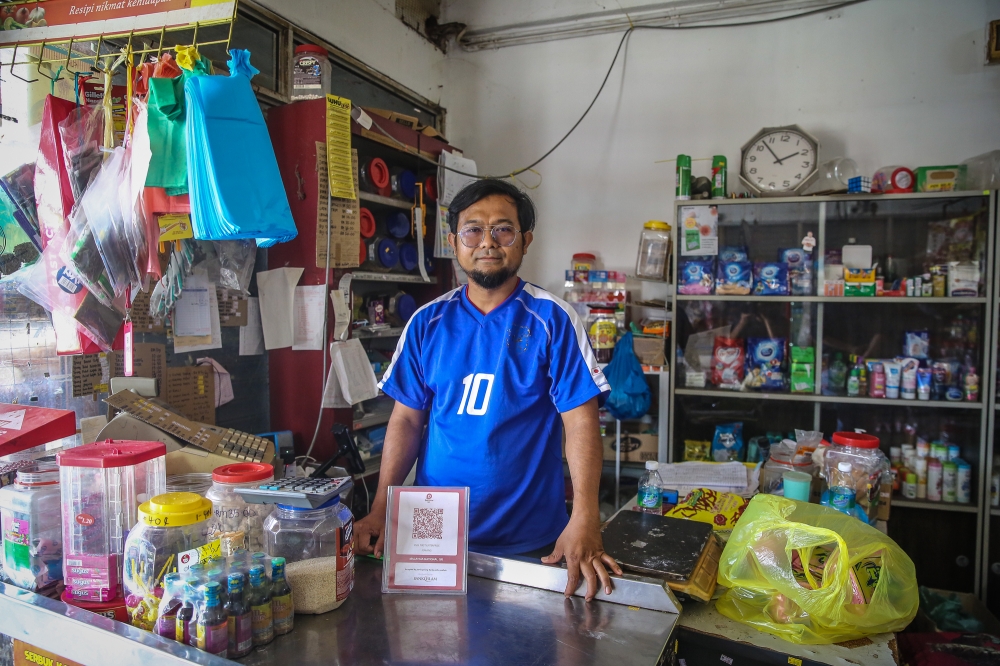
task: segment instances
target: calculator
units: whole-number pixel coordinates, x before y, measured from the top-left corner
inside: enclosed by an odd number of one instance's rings
[[[353,485],[352,477],[321,478],[286,478],[263,482],[253,487],[236,489],[237,493],[248,503],[281,504],[307,509],[320,507],[336,496],[346,493]]]

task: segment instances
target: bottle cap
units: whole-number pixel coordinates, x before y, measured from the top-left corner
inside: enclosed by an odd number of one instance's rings
[[[906,475],[906,483],[913,484],[917,483],[917,478],[915,474],[911,472]]]
[[[852,465],[848,462],[845,461],[838,463],[838,470],[842,472],[850,472],[852,469]]]
[[[645,469],[653,471],[658,470],[659,465],[658,461],[650,460],[645,462]]]
[[[213,470],[212,477],[214,482],[234,484],[274,479],[274,469],[272,465],[260,463],[236,463],[217,467]]]

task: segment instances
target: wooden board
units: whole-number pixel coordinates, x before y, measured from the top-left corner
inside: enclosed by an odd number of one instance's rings
[[[712,535],[712,526],[704,523],[666,517],[632,511],[622,511],[609,521],[603,532],[604,550],[619,562],[621,566],[641,573],[657,575],[668,580],[686,582],[692,578]]]

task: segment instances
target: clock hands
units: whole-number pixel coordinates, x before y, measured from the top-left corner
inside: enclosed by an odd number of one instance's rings
[[[799,154],[799,151],[796,151],[788,156],[778,159],[777,164],[781,164],[786,160],[790,158]]]
[[[776,154],[765,141],[763,144],[776,160],[775,164],[779,164],[782,162],[781,161]]]

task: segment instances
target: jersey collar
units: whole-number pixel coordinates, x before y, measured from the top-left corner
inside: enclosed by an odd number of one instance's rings
[[[461,292],[463,305],[470,315],[471,315],[481,324],[485,322],[487,318],[492,316],[504,309],[521,293],[526,282],[519,278],[518,284],[508,297],[500,304],[488,313],[484,313],[477,308],[468,296],[467,292],[468,286],[463,287]]]

